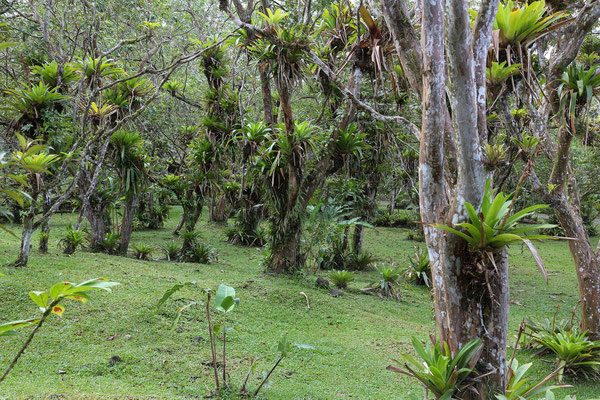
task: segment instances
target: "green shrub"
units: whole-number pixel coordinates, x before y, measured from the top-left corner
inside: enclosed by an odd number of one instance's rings
[[[163,251],[167,260],[170,261],[176,261],[180,259],[181,255],[182,246],[181,243],[175,242],[174,240],[172,241],[166,245],[162,245],[161,248]]]
[[[600,369],[600,341],[593,341],[589,340],[587,331],[581,333],[575,326],[570,330],[559,328],[555,331],[541,331],[534,336],[534,340],[543,348],[555,354],[558,362],[559,366],[564,368],[559,375],[559,381],[561,381],[564,374],[572,376],[582,376],[588,379],[594,377],[598,377],[598,373]]]
[[[82,231],[73,228],[72,225],[67,226],[67,231],[64,237],[58,242],[58,247],[63,249],[63,253],[69,255],[73,254],[79,246],[80,247],[85,242],[86,238],[86,234]]]
[[[329,277],[336,287],[342,289],[346,289],[349,283],[353,281],[357,277],[354,273],[344,270],[334,270],[329,273]]]
[[[325,270],[342,270],[348,267],[348,257],[347,253],[343,248],[343,242],[341,238],[330,241],[330,245],[326,245],[319,248],[317,255],[317,263],[320,269]]]
[[[258,227],[254,227],[250,229],[242,224],[235,223],[231,226],[228,226],[225,230],[225,234],[229,243],[237,245],[250,246],[261,246],[265,243],[266,237],[265,232]]]
[[[482,341],[478,338],[472,340],[465,344],[453,358],[447,343],[433,340],[425,346],[416,338],[412,337],[413,348],[421,360],[416,359],[411,355],[402,352],[401,356],[405,361],[404,366],[389,365],[386,369],[418,379],[423,385],[435,395],[437,399],[451,399],[453,394],[471,383],[467,379],[473,372],[474,367],[479,357]]]
[[[195,241],[185,252],[182,256],[184,260],[194,262],[205,264],[210,264],[218,261],[217,250],[211,246],[203,242],[199,241]]]
[[[134,249],[136,253],[136,258],[140,260],[148,260],[153,252],[157,249],[153,246],[148,245],[144,244],[131,244]]]
[[[369,267],[379,259],[372,253],[366,250],[361,250],[357,253],[351,252],[348,256],[347,262],[348,264],[348,269],[352,270],[363,271],[370,269]]]
[[[382,227],[402,227],[406,228],[411,227],[416,227],[418,224],[414,221],[418,221],[420,219],[417,213],[412,210],[395,210],[392,214],[386,210],[377,210],[371,222],[372,225]]]
[[[412,282],[418,285],[431,287],[431,270],[429,257],[427,252],[419,249],[412,259],[409,260],[409,265],[402,271],[407,280]]]
[[[104,239],[98,242],[98,248],[103,252],[109,254],[116,254],[117,248],[120,238],[120,233],[116,232],[110,232],[106,234]]]

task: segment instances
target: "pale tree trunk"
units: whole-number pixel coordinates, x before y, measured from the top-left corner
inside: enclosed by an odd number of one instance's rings
[[[130,196],[126,196],[126,201],[122,221],[120,235],[119,254],[126,255],[127,253],[133,229],[133,222],[138,201],[138,195],[132,195]]]
[[[476,77],[481,71],[475,60],[489,46],[491,25],[495,12],[484,13],[478,17],[477,30],[472,34],[468,13],[468,3],[460,0],[449,2],[446,11],[442,0],[423,3],[422,43],[423,65],[423,123],[420,147],[420,166],[419,170],[421,218],[426,224],[424,231],[432,267],[435,313],[440,338],[448,343],[453,355],[472,338],[481,338],[484,347],[478,362],[479,373],[487,374],[477,388],[480,395],[468,390],[455,395],[460,399],[492,398],[494,392],[503,392],[505,386],[509,299],[507,254],[505,250],[490,253],[471,250],[465,241],[454,235],[444,232],[430,225],[436,223],[455,224],[466,220],[464,203],[469,202],[477,208],[481,204],[486,178],[482,157],[479,133],[485,130],[485,120],[478,119],[481,107],[485,106],[485,88],[478,90],[478,83],[486,81]],[[450,171],[445,170],[445,143],[455,137],[456,143],[448,143],[449,151],[457,150],[453,156],[459,160],[455,186],[451,188],[445,178]],[[445,72],[448,65],[449,95],[455,135],[445,135],[446,125]],[[482,3],[481,10],[497,7],[497,1]],[[444,38],[446,39],[447,63],[444,54]],[[447,22],[447,38],[443,33]]]
[[[50,229],[50,217],[41,224],[41,236],[39,244],[39,248],[40,252],[44,253],[48,253],[48,244]],[[44,202],[43,212],[46,213],[48,212],[51,206],[50,201],[51,201],[50,197],[50,192],[48,191],[43,194]]]
[[[33,205],[32,208],[28,214],[24,217],[23,222],[23,227],[20,251],[18,258],[13,265],[16,267],[23,267],[27,265],[30,252],[31,248],[31,241],[34,230],[35,207]]]
[[[17,260],[11,265],[17,267],[23,267],[27,266],[32,244],[31,245],[32,236],[36,228],[35,223],[35,218],[38,204],[38,200],[40,193],[37,180],[33,177],[29,177],[29,184],[33,191],[31,194],[29,209],[28,213],[23,218],[23,228],[19,255]]]

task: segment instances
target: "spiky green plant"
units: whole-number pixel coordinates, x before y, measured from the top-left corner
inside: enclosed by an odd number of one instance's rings
[[[69,98],[69,97],[56,92],[56,88],[52,88],[42,81],[37,84],[30,87],[26,86],[14,89],[6,89],[5,91],[9,96],[4,100],[4,104],[0,108],[16,119],[24,118],[30,120],[38,119],[42,110],[50,107]]]
[[[486,78],[489,85],[500,85],[509,78],[514,75],[518,74],[522,65],[521,63],[506,66],[506,60],[500,63],[492,62],[490,67],[486,68]]]
[[[79,246],[80,247],[84,243],[86,239],[86,235],[83,231],[76,229],[71,225],[67,226],[67,231],[63,238],[59,241],[58,246],[63,249],[63,253],[69,255],[73,254]]]
[[[541,394],[546,394],[546,399],[549,400],[552,390],[563,387],[570,387],[567,385],[557,385],[547,384],[551,381],[558,375],[558,371],[553,372],[540,381],[535,381],[531,382],[530,379],[525,377],[527,372],[533,364],[531,363],[520,365],[514,358],[508,367],[507,382],[505,390],[505,395],[496,395],[497,400],[517,400],[538,399]]]
[[[566,12],[559,12],[546,16],[547,9],[545,6],[545,1],[535,1],[528,4],[518,4],[511,0],[499,4],[495,20],[493,29],[500,31],[500,39],[503,44],[517,44],[526,45],[552,29],[556,29],[556,23],[562,18],[566,16]]]
[[[156,249],[156,247],[142,243],[138,244],[131,244],[134,249],[136,258],[140,260],[148,260],[151,256],[151,255]]]
[[[501,143],[491,145],[486,143],[484,149],[485,154],[486,158],[486,165],[489,169],[493,169],[506,161],[508,153],[508,149]]]
[[[73,64],[67,63],[63,65],[59,65],[56,61],[54,61],[41,65],[34,65],[31,69],[32,75],[48,86],[54,88],[58,86],[60,81],[60,85],[68,85],[80,79],[81,77],[76,68]]]
[[[265,13],[259,12],[258,13],[261,17],[267,26],[273,27],[273,28],[277,29],[284,18],[290,14],[279,9],[277,9],[273,12],[269,7]]]
[[[468,380],[479,357],[483,346],[481,339],[477,338],[466,343],[453,357],[447,343],[433,340],[425,346],[416,338],[412,337],[413,348],[421,360],[416,359],[411,355],[403,352],[401,356],[405,361],[404,366],[390,365],[386,369],[418,379],[423,385],[435,395],[437,399],[451,400],[452,395],[467,385],[473,384]]]
[[[428,252],[421,249],[419,249],[415,254],[409,261],[409,265],[403,270],[403,274],[407,280],[413,282],[417,285],[421,285],[429,287],[431,286],[431,269],[429,257]]]
[[[514,242],[527,242],[531,239],[552,239],[545,235],[524,235],[528,232],[555,227],[550,224],[539,224],[520,226],[519,221],[529,216],[535,211],[549,207],[545,205],[536,205],[528,207],[511,215],[513,200],[513,195],[506,195],[501,192],[496,195],[496,189],[490,190],[490,179],[486,184],[482,203],[477,212],[470,202],[465,202],[465,208],[471,221],[454,225],[465,229],[465,232],[442,224],[433,225],[439,228],[453,233],[467,241],[474,250],[482,251],[502,248]]]
[[[600,71],[595,67],[588,68],[575,62],[565,69],[560,80],[561,83],[557,90],[560,100],[560,104],[565,113],[573,119],[575,118],[577,107],[590,103],[592,99],[600,89]]]
[[[336,142],[336,149],[339,154],[346,155],[357,155],[362,158],[362,151],[370,147],[370,146],[365,143],[365,138],[367,134],[362,132],[361,133],[357,132],[358,128],[355,124],[351,124],[346,130],[341,130]]]
[[[595,341],[589,340],[587,331],[580,332],[575,326],[570,329],[559,328],[554,331],[541,331],[534,335],[534,340],[540,345],[555,354],[558,362],[558,366],[563,368],[559,374],[559,382],[561,381],[565,373],[573,376],[583,376],[587,379],[593,377],[597,377],[600,370],[600,341]]]
[[[115,61],[105,58],[100,57],[96,58],[89,56],[83,59],[79,59],[73,64],[76,71],[84,76],[86,80],[90,80],[94,78],[109,78],[113,79],[121,76],[124,74],[124,70],[116,65]]]
[[[375,268],[379,273],[379,280],[372,286],[364,290],[374,290],[386,297],[394,297],[400,302],[400,292],[397,285],[402,275],[402,271],[398,266],[390,265],[376,264]]]
[[[540,141],[540,139],[534,136],[530,135],[523,135],[521,139],[513,138],[512,141],[524,152],[528,154],[532,154],[535,150],[537,146]]]
[[[341,289],[346,289],[349,283],[353,281],[357,277],[354,273],[344,270],[332,270],[328,275],[328,276],[334,284],[337,287]]]
[[[167,260],[170,261],[175,261],[179,259],[181,255],[182,244],[178,242],[172,241],[165,245],[162,245],[161,248],[163,251]]]

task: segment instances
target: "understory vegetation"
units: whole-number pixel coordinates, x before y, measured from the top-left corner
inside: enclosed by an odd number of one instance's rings
[[[354,272],[357,276],[340,297],[330,296],[329,290],[314,285],[317,275],[328,279],[328,271],[274,279],[262,271],[260,249],[252,247],[235,247],[228,244],[224,227],[207,222],[207,213],[201,218],[198,226],[220,254],[215,264],[177,263],[165,261],[166,256],[155,250],[150,261],[137,260],[133,249],[127,258],[80,250],[67,258],[57,246],[75,216],[60,213],[53,221],[48,254],[40,254],[35,249],[29,269],[0,268],[3,282],[3,322],[34,315],[27,291],[47,287],[62,280],[81,281],[90,276],[104,276],[120,283],[109,295],[96,295],[89,304],[70,303],[62,318],[51,317],[3,383],[0,398],[12,399],[57,397],[98,399],[159,397],[177,399],[201,397],[214,387],[214,377],[205,308],[201,305],[186,308],[173,328],[178,309],[203,298],[198,294],[205,288],[214,288],[225,283],[235,288],[241,302],[225,320],[217,311],[214,322],[234,329],[227,332],[227,369],[232,392],[219,398],[235,398],[254,359],[257,365],[247,385],[249,392],[254,390],[279,357],[278,343],[285,334],[290,342],[310,345],[320,352],[296,349],[282,362],[259,393],[258,398],[279,399],[302,398],[361,398],[378,399],[422,397],[422,390],[417,381],[384,369],[405,352],[417,356],[412,349],[411,337],[425,338],[435,330],[430,290],[400,277],[398,281],[400,301],[360,290],[381,281],[381,273],[375,269]],[[550,275],[548,285],[539,285],[538,267],[527,251],[519,246],[511,247],[512,301],[510,324],[511,346],[515,343],[521,321],[525,317],[541,326],[547,317],[549,326],[569,323],[577,300],[575,278],[571,273],[567,243],[552,241],[537,245]],[[396,228],[380,228],[366,232],[365,245],[384,264],[408,266],[421,244],[405,240],[409,230]],[[526,376],[534,383],[552,372],[559,361],[549,352],[534,358],[538,344],[522,336],[523,350],[517,351],[516,358],[521,365],[533,363]],[[132,242],[168,247],[172,242],[172,231],[180,215],[180,208],[174,207],[161,230],[134,230]],[[574,386],[554,391],[559,399],[576,394],[578,399],[592,399],[600,397],[596,381],[585,382],[566,374],[563,382]],[[3,338],[5,344],[0,349],[0,365],[7,366],[28,333],[25,327],[18,336]],[[15,255],[15,238],[0,243],[0,260],[9,262]],[[160,307],[156,307],[163,294],[175,284],[194,281],[196,285],[182,288]],[[309,311],[305,297],[299,293],[304,291],[310,302]]]
[[[600,0],[381,0],[374,2],[339,0],[166,0],[0,1],[0,361],[0,398],[304,398],[398,398],[412,400],[585,400],[600,396],[600,53]]]

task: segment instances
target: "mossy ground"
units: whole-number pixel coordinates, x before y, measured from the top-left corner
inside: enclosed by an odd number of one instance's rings
[[[150,261],[78,251],[71,257],[63,256],[56,245],[73,215],[60,215],[53,219],[49,254],[41,254],[34,249],[29,267],[18,269],[2,267],[0,322],[34,316],[37,312],[27,293],[31,290],[47,290],[54,283],[66,280],[76,282],[95,277],[105,277],[121,283],[112,293],[94,292],[89,304],[67,303],[63,319],[53,317],[43,328],[7,379],[0,386],[0,399],[171,399],[202,398],[214,387],[206,320],[202,307],[192,307],[185,312],[174,332],[170,328],[178,307],[202,298],[199,289],[185,288],[158,310],[155,306],[162,294],[176,282],[197,281],[199,287],[216,288],[221,282],[235,287],[242,303],[227,317],[227,325],[235,328],[228,336],[228,370],[232,387],[238,389],[252,360],[257,359],[257,369],[249,384],[250,389],[256,388],[259,379],[277,359],[276,343],[286,333],[291,342],[311,344],[321,353],[299,350],[282,362],[261,394],[264,399],[402,399],[410,392],[423,393],[416,382],[388,371],[384,368],[403,351],[410,351],[410,336],[415,335],[423,339],[435,331],[432,300],[428,289],[403,284],[401,303],[364,294],[359,290],[377,278],[374,272],[362,272],[343,297],[335,298],[314,285],[315,276],[309,274],[290,277],[263,274],[260,249],[230,246],[226,242],[222,226],[208,223],[205,216],[198,227],[207,242],[219,249],[219,262],[211,265]],[[549,270],[549,285],[545,284],[528,252],[516,245],[510,251],[512,301],[510,330],[515,333],[523,316],[535,319],[552,318],[559,307],[557,318],[568,318],[578,299],[574,268],[566,242],[551,241],[536,245]],[[384,260],[404,264],[420,244],[406,240],[407,229],[380,228],[366,232],[365,247]],[[167,224],[161,231],[134,231],[132,243],[165,244],[173,239],[171,232],[177,222],[178,210],[174,208]],[[7,366],[28,332],[27,328],[17,337],[3,338],[0,348],[0,366]],[[593,383],[574,383],[574,388],[562,390],[561,394],[577,394],[578,399],[600,398],[600,384]],[[0,263],[11,261],[17,256],[18,241],[2,232],[0,243]],[[518,352],[520,362],[534,362],[533,378],[540,378],[552,370],[551,364]],[[123,361],[111,366],[107,360],[116,354]],[[310,300],[310,312],[300,292],[304,292]],[[222,398],[239,398],[234,394],[223,394]]]

